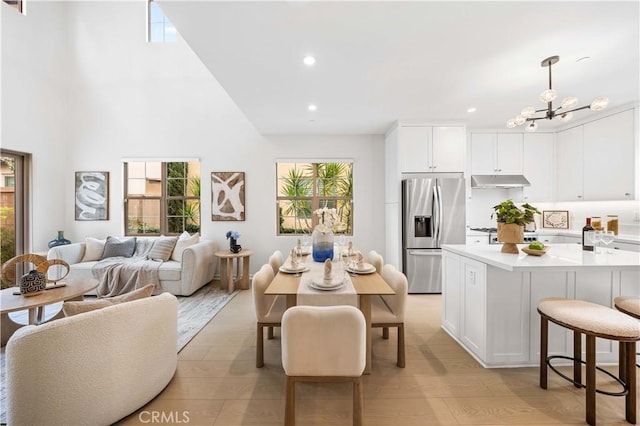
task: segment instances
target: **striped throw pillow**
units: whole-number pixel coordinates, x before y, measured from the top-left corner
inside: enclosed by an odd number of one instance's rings
[[[170,257],[172,253],[178,239],[177,237],[158,237],[154,242],[152,248],[147,254],[147,258],[153,260],[167,261]]]

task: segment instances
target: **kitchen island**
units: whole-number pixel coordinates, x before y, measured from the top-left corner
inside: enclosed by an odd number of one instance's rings
[[[611,307],[617,295],[640,296],[640,253],[614,249],[609,253],[584,252],[577,244],[551,244],[544,256],[531,256],[521,252],[517,255],[500,253],[501,245],[444,245],[442,260],[442,328],[485,367],[537,366],[539,362],[540,319],[536,309],[539,299],[549,297],[560,297],[585,300]],[[550,323],[549,332],[549,354],[572,356],[573,335],[565,329]],[[599,363],[617,363],[617,344],[597,338],[597,358]]]

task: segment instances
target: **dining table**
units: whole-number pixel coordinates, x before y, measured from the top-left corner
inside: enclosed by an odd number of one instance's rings
[[[317,304],[326,305],[331,300],[330,295],[338,290],[320,290],[309,287],[310,277],[322,276],[325,267],[324,263],[314,262],[309,255],[303,259],[305,267],[301,272],[284,272],[282,267],[265,291],[264,295],[285,295],[287,308],[295,306],[299,303],[299,295],[304,294],[304,304],[313,305]],[[332,261],[333,270],[344,274],[345,285],[351,284],[357,297],[358,306],[363,314],[366,324],[366,364],[363,374],[370,374],[372,367],[372,338],[371,315],[372,298],[384,295],[395,295],[394,290],[388,285],[377,271],[366,273],[352,273],[344,269],[341,262]],[[336,297],[335,304],[349,304],[344,298]],[[283,265],[291,264],[289,257]]]

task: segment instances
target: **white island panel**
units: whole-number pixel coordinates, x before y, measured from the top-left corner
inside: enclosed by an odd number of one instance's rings
[[[640,295],[640,254],[617,250],[611,253],[586,253],[576,244],[550,245],[547,254],[539,257],[529,256],[523,253],[517,255],[500,253],[500,244],[485,247],[452,245],[443,246],[443,328],[483,365],[489,367],[533,366],[539,363],[540,319],[536,305],[541,298],[560,297],[585,300],[613,307],[613,299],[619,295]],[[549,336],[549,354],[572,356],[573,333],[550,323]],[[597,339],[598,363],[617,363],[617,345],[603,339]]]

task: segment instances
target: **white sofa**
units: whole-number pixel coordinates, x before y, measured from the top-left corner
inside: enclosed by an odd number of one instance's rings
[[[178,296],[189,296],[204,285],[210,282],[214,277],[217,265],[217,260],[214,254],[217,250],[217,242],[210,240],[201,240],[195,244],[188,247],[182,252],[181,261],[169,260],[161,264],[158,271],[160,284],[156,286],[156,293],[168,292]],[[54,247],[49,250],[47,259],[62,259],[70,265],[71,270],[65,280],[94,279],[92,268],[98,261],[82,262],[85,251],[85,242]],[[57,266],[50,269],[55,275]],[[87,294],[96,294],[94,291]]]
[[[7,425],[79,425],[84,424],[109,425],[134,412],[150,401],[166,387],[175,373],[177,365],[177,299],[168,292],[157,296],[140,299],[64,318],[41,325],[22,327],[10,338],[6,347],[6,395]]]

